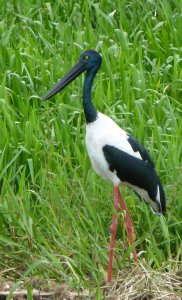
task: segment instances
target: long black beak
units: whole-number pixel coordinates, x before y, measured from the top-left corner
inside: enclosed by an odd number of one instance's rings
[[[83,72],[86,70],[86,63],[82,61],[78,61],[78,63],[74,66],[71,69],[50,91],[48,91],[47,95],[42,99],[43,101],[47,100],[59,92],[63,89],[70,83],[75,79]]]

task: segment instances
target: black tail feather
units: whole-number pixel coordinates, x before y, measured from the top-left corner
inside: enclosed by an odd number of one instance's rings
[[[161,209],[163,214],[167,213],[166,212],[166,202],[165,193],[162,185],[160,181],[159,180],[159,185],[160,197]]]

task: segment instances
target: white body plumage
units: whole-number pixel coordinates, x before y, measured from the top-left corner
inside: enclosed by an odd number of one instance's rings
[[[120,150],[125,152],[131,156],[136,158],[140,160],[143,160],[141,155],[139,151],[134,151],[131,145],[128,140],[128,134],[122,129],[110,118],[102,113],[98,113],[97,119],[93,122],[86,125],[86,145],[87,149],[93,168],[97,174],[104,178],[113,183],[114,186],[118,186],[121,184],[131,187],[140,197],[150,204],[155,213],[161,214],[158,211],[158,206],[161,205],[160,201],[160,197],[159,186],[157,186],[156,203],[150,197],[147,190],[140,187],[134,185],[129,182],[121,180],[117,175],[116,169],[112,172],[109,168],[109,165],[104,155],[103,148],[106,144],[107,145],[113,146]]]

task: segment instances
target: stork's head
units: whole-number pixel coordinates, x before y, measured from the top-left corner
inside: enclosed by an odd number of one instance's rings
[[[72,67],[70,71],[51,89],[43,99],[44,100],[46,100],[50,98],[54,95],[56,94],[63,89],[70,83],[78,77],[82,72],[86,71],[96,73],[101,65],[102,59],[101,55],[96,51],[94,50],[88,50],[84,52],[83,52],[80,57],[76,65]]]
[[[89,70],[94,68],[98,69],[100,66],[102,61],[102,57],[101,56],[97,51],[93,50],[88,50],[84,52],[80,55],[79,62],[84,64],[85,66],[85,70]]]

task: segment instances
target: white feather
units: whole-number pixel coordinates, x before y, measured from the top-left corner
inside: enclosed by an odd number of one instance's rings
[[[115,171],[111,172],[108,167],[108,164],[103,153],[103,146],[108,145],[113,146],[131,155],[132,156],[142,160],[142,158],[139,152],[134,152],[128,140],[128,136],[126,132],[122,129],[110,118],[102,113],[98,113],[97,120],[92,123],[86,124],[86,145],[91,162],[93,168],[97,174],[113,183],[114,186],[118,186],[122,183],[122,184],[130,187],[144,199],[145,201],[151,205],[155,213],[158,211],[158,204],[151,200],[147,191],[143,189],[133,185],[126,182],[123,182],[119,179]],[[160,197],[159,186],[158,188],[156,200],[160,203]]]
[[[86,145],[88,152],[93,168],[97,174],[110,181],[117,186],[121,183],[121,181],[114,172],[108,171],[108,165],[105,158],[102,150],[104,145],[110,145],[115,147],[137,158],[142,159],[139,152],[134,152],[129,142],[128,141],[128,137],[126,132],[122,129],[110,118],[102,113],[98,113],[97,120],[92,123],[87,124],[86,129]]]
[[[158,206],[157,202],[152,201],[150,197],[149,196],[147,191],[141,188],[135,186],[131,184],[124,182],[122,183],[127,186],[132,188],[138,195],[140,195],[141,198],[145,200],[146,203],[150,204],[152,210],[155,214],[160,215],[162,214],[158,212]],[[156,198],[159,203],[160,203],[160,198],[159,194],[157,194],[157,198],[159,195],[159,202],[158,199]],[[159,191],[159,185],[158,187],[158,193]]]

